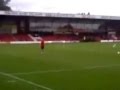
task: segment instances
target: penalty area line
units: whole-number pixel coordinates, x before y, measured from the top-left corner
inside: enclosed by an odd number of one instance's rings
[[[18,80],[22,82],[24,82],[31,85],[41,88],[45,90],[54,90],[52,89],[42,85],[40,85],[36,83],[26,80],[22,78],[20,78],[18,77],[8,73],[0,72],[0,76],[1,75],[12,78]]]

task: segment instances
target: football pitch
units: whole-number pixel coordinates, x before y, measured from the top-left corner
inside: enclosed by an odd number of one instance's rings
[[[120,90],[120,54],[117,54],[118,51],[120,51],[120,44],[118,43],[75,43],[73,44],[47,44],[43,53],[42,54],[38,44],[22,45],[7,45],[9,44],[0,45],[0,90]]]

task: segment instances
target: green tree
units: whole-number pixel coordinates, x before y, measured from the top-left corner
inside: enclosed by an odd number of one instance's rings
[[[8,2],[9,4],[10,0],[0,0],[0,10],[3,10],[8,11],[12,9],[8,6]]]

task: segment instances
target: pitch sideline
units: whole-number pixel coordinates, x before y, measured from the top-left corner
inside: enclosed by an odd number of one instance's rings
[[[2,72],[0,72],[1,75],[15,79],[26,83],[37,87],[41,88],[45,90],[54,90],[52,89],[42,85],[40,85],[36,83],[26,80],[22,78],[20,78],[11,74],[6,73]]]

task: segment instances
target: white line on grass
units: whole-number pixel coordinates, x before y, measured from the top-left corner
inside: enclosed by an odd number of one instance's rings
[[[98,66],[93,66],[85,67],[83,68],[89,70],[93,69],[106,68],[116,67],[120,66],[120,64],[116,64],[114,65],[110,65]]]
[[[53,89],[46,87],[42,85],[40,85],[36,83],[26,80],[22,78],[20,78],[11,74],[6,73],[2,72],[0,72],[1,75],[15,79],[26,83],[37,87],[41,88],[45,90],[53,90]]]
[[[15,83],[17,81],[15,80],[9,80],[6,82],[11,83]]]
[[[113,44],[113,48],[115,48],[117,44]]]
[[[40,71],[27,72],[23,73],[11,73],[14,75],[25,75],[34,74],[45,73],[49,73],[60,72],[71,71],[75,71],[72,69],[61,69],[59,70],[52,70]]]
[[[84,67],[80,69],[63,69],[57,70],[53,70],[39,71],[28,72],[22,73],[11,73],[14,75],[24,75],[37,74],[50,73],[64,72],[78,71],[83,70],[90,70],[94,69],[105,68],[116,67],[120,66],[120,64],[114,64],[116,65],[111,65],[97,66],[92,66]]]

